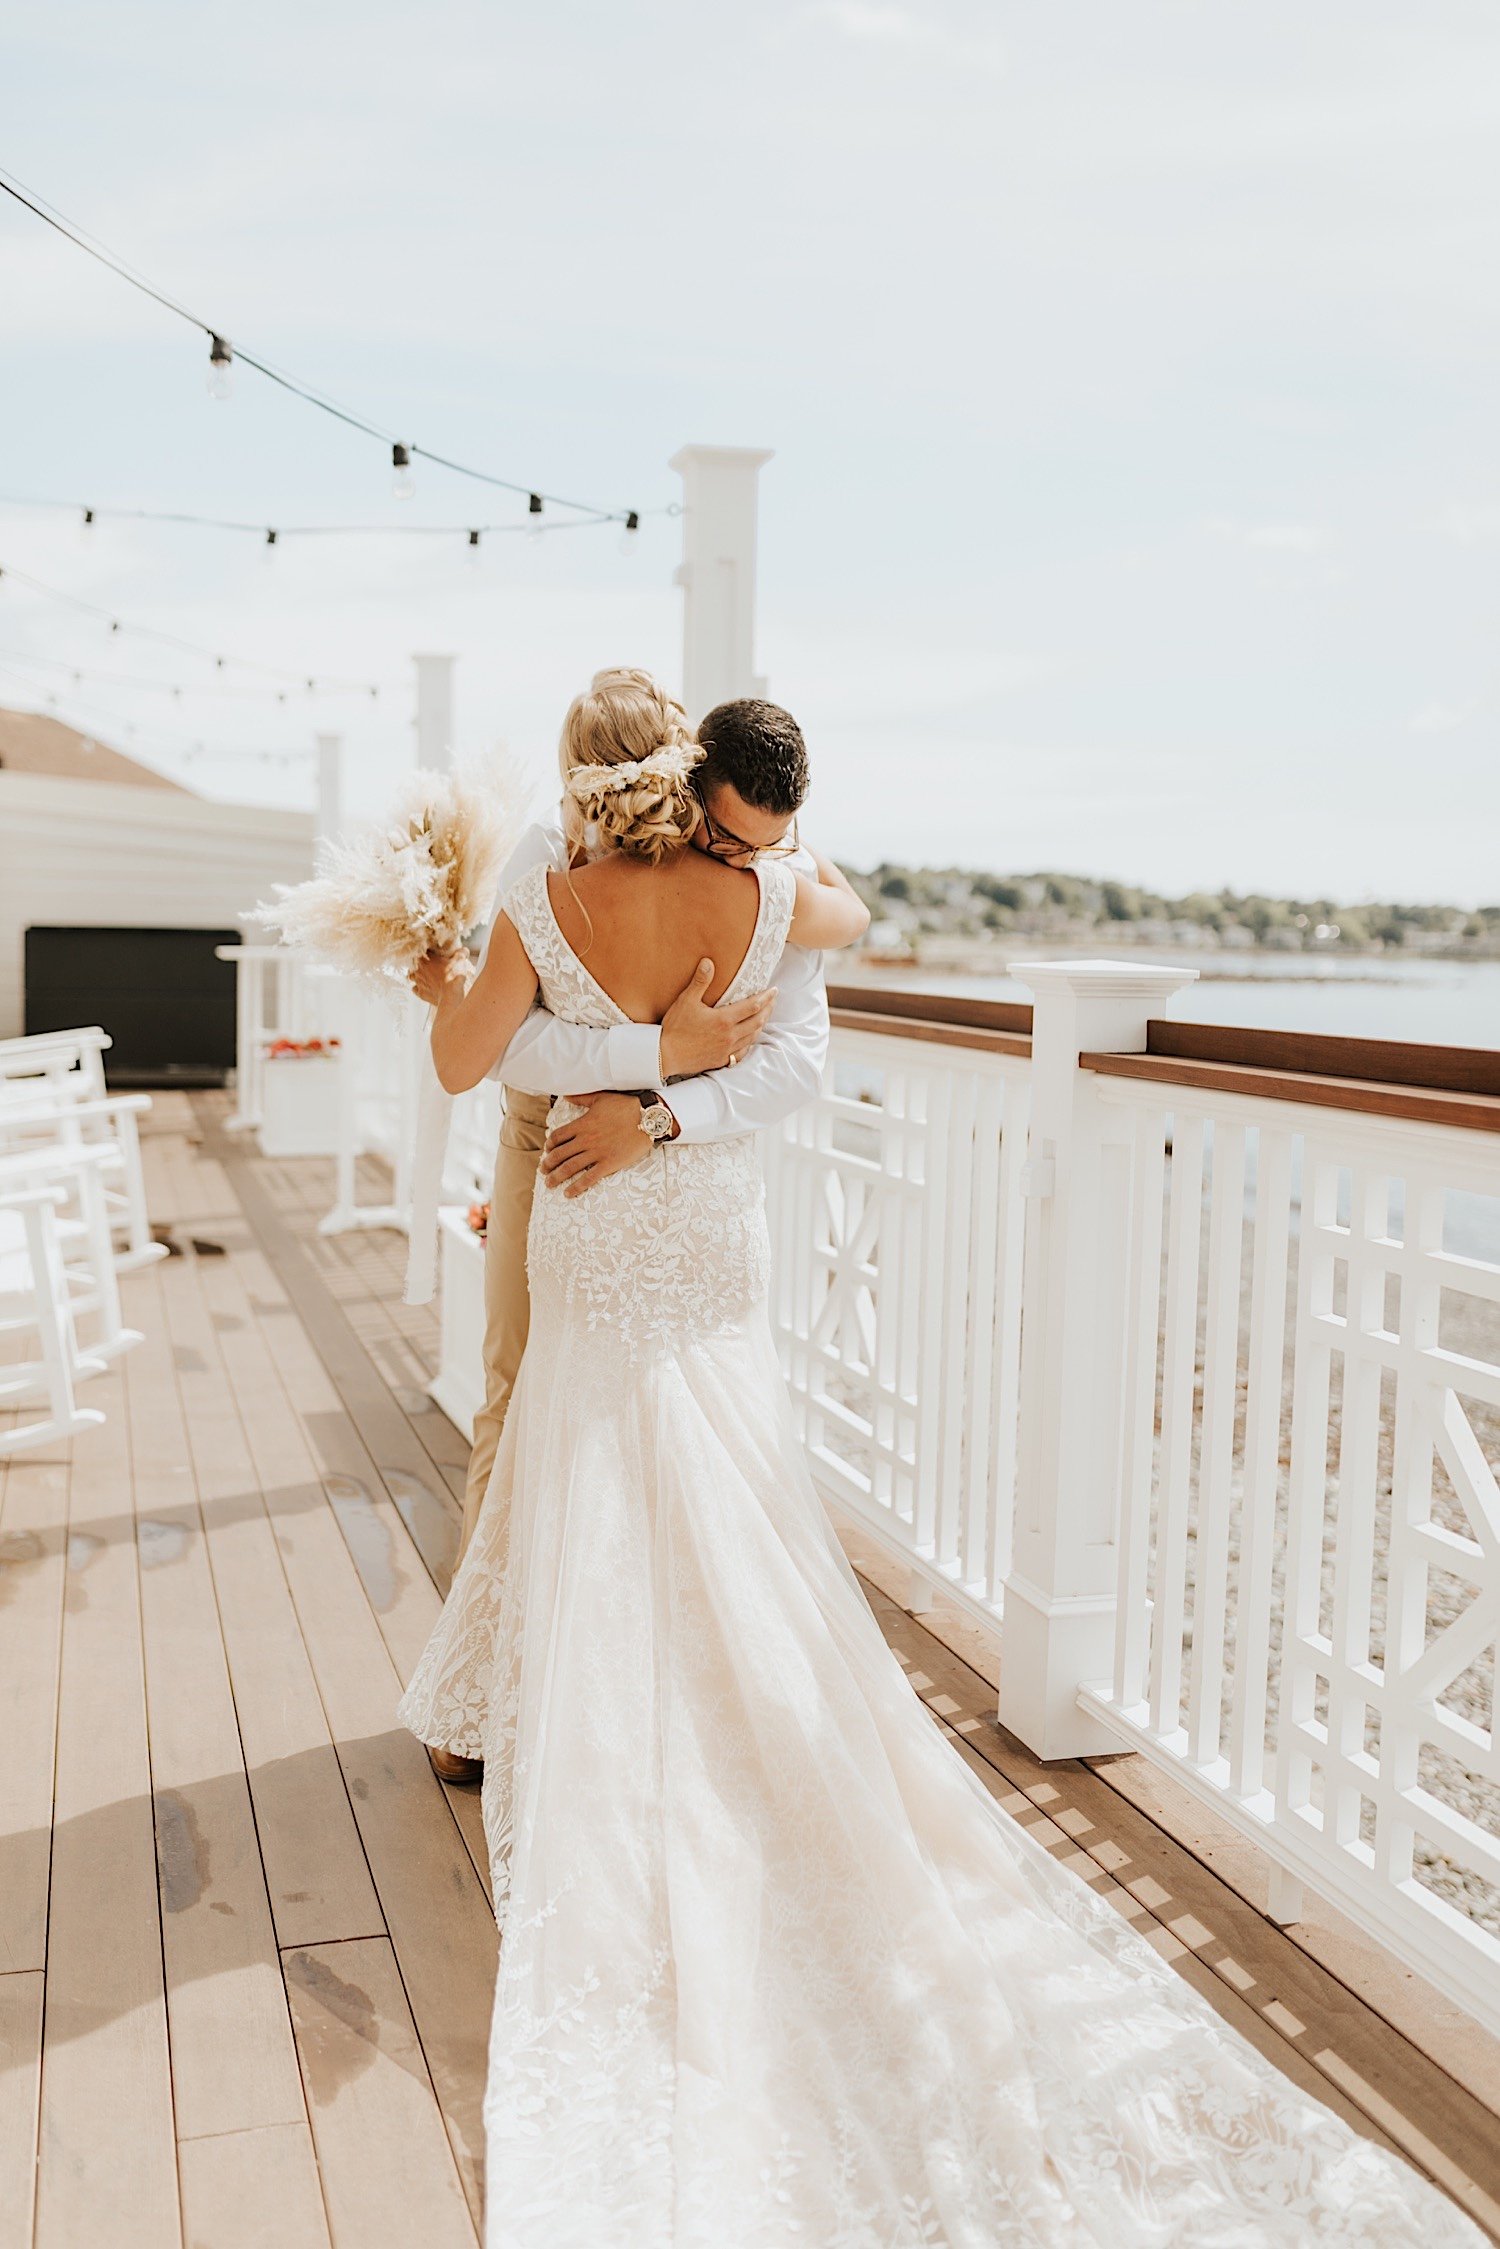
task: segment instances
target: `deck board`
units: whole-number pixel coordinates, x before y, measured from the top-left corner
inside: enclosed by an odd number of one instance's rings
[[[44,1969],[62,1622],[66,1564],[69,1468],[65,1447],[58,1446],[0,1461],[4,1479],[0,1489],[0,1973]]]
[[[385,1934],[385,1925],[241,1417],[284,1410],[279,1385],[254,1365],[245,1368],[236,1394],[220,1356],[220,1324],[245,1314],[215,1310],[215,1265],[186,1260],[164,1276],[163,1292],[171,1335],[206,1337],[203,1371],[180,1377],[188,1434],[199,1483],[218,1608],[278,1940],[282,1947]]]
[[[151,1267],[131,1283],[131,1315],[146,1339],[126,1363],[131,1450],[138,1505],[137,1530],[147,1709],[177,2137],[183,2140],[278,2125],[308,2127],[243,1751],[173,1361],[185,1357],[168,1330],[158,1267]],[[278,2218],[274,2206],[262,2212],[269,2233]]]
[[[287,1953],[286,1978],[307,2083],[334,2249],[368,2249],[371,2243],[421,2243],[424,2249],[473,2249],[477,2234],[434,2105],[426,2063],[390,1947],[382,1940],[365,1940]]]
[[[274,2125],[191,2139],[179,2145],[184,2249],[314,2249],[329,2249],[330,2238],[316,2155],[305,2120],[297,2125]]]
[[[179,2222],[172,2093],[145,1704],[143,1654],[124,1384],[117,1367],[89,1387],[108,1420],[73,1446],[47,1953],[36,2230],[38,2249],[75,2249],[81,2243],[108,2238],[113,2249],[157,2249],[177,2238]]]
[[[42,2042],[44,1975],[39,1971],[0,1974],[0,2243],[9,2249],[32,2238]]]
[[[110,1418],[84,1440],[0,1463],[0,2052],[0,2245],[224,2249],[403,2249],[412,2241],[474,2249],[482,2198],[482,2092],[496,1942],[477,1796],[444,1792],[394,1716],[395,1699],[437,1612],[456,1540],[466,1448],[425,1396],[438,1340],[434,1309],[399,1304],[405,1243],[387,1231],[319,1237],[330,1167],[266,1163],[248,1139],[224,1133],[222,1098],[160,1096],[143,1141],[153,1206],[183,1253],[127,1279],[127,1314],[148,1340],[89,1393]],[[1500,2138],[1492,2100],[1500,2065],[1471,2026],[1449,2043],[1390,1967],[1364,1974],[1348,1937],[1273,1927],[1257,1909],[1241,1858],[1173,1820],[1138,1758],[1043,1767],[997,1725],[986,1657],[944,1617],[906,1614],[897,1581],[851,1538],[874,1612],[936,1722],[1002,1805],[1106,1897],[1263,2052],[1361,2129],[1404,2151],[1500,2235]],[[379,1199],[383,1179],[366,1165],[360,1192]]]

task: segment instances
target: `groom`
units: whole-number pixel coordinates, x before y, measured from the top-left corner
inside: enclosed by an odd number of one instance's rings
[[[702,1000],[715,969],[705,960],[659,1026],[624,1024],[603,1030],[559,1022],[538,1006],[514,1037],[494,1072],[507,1089],[485,1252],[485,1405],[476,1417],[466,1489],[460,1560],[480,1512],[530,1324],[525,1242],[538,1164],[550,1189],[573,1196],[648,1157],[656,1143],[642,1125],[643,1103],[663,1101],[673,1117],[672,1137],[686,1143],[732,1137],[780,1122],[817,1091],[827,1050],[829,1022],[820,955],[789,945],[781,957],[773,991],[732,1006],[709,1008]],[[699,846],[733,865],[746,865],[762,852],[785,857],[802,868],[795,821],[809,789],[808,759],[801,732],[789,712],[760,699],[720,704],[696,730],[705,755],[693,777],[704,815]],[[540,860],[563,871],[567,850],[560,814],[529,829],[502,873],[494,920],[515,883]],[[586,1114],[548,1137],[550,1097],[578,1086],[605,1089],[569,1098],[584,1103]]]

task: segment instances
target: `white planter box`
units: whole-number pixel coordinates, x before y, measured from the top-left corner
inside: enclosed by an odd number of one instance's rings
[[[429,1394],[466,1439],[472,1439],[474,1417],[484,1402],[483,1344],[485,1324],[484,1289],[484,1243],[470,1228],[463,1207],[445,1207],[440,1213],[440,1361],[438,1374],[429,1386]]]
[[[338,1088],[341,1063],[337,1056],[312,1056],[266,1059],[261,1070],[261,1122],[257,1131],[262,1154],[272,1158],[335,1155],[338,1144]]]

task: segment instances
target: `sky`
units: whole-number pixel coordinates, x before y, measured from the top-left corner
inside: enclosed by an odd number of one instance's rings
[[[415,498],[397,503],[384,450],[241,369],[231,401],[208,398],[203,340],[12,205],[0,209],[0,563],[138,622],[269,665],[378,683],[382,696],[231,700],[210,663],[129,638],[0,577],[0,703],[46,707],[216,796],[311,805],[313,732],[342,731],[355,810],[374,815],[413,753],[411,653],[454,651],[461,747],[505,746],[545,790],[563,708],[596,666],[631,661],[680,678],[676,449],[687,441],[763,446],[758,667],[805,728],[816,776],[807,832],[845,860],[1063,869],[1156,886],[1477,903],[1500,899],[1500,16],[1489,0],[1076,1],[1064,9],[1007,0],[673,0],[215,6],[200,0],[71,1],[11,16],[0,41],[0,164],[236,341],[394,429],[508,479],[648,513],[629,557],[611,529],[491,539],[472,557],[462,528],[515,520],[515,501],[419,462]],[[81,521],[38,500],[300,522],[454,526],[455,536],[261,541],[199,528]],[[97,674],[176,682],[178,697]]]

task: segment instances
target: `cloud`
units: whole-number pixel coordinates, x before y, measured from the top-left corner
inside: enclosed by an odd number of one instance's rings
[[[1333,534],[1326,527],[1307,522],[1285,521],[1249,522],[1231,518],[1214,518],[1210,526],[1219,536],[1254,550],[1306,555],[1327,553],[1335,543]]]
[[[972,34],[891,0],[823,0],[816,13],[849,38],[874,47],[923,51],[942,58],[997,72],[1004,65],[1004,46],[992,32],[984,31]]]
[[[1415,712],[1410,721],[1410,731],[1419,734],[1440,734],[1452,732],[1463,725],[1477,707],[1473,701],[1460,705],[1435,700]]]
[[[1438,518],[1439,530],[1458,543],[1469,545],[1500,538],[1500,504],[1472,503],[1455,503],[1443,508]]]

